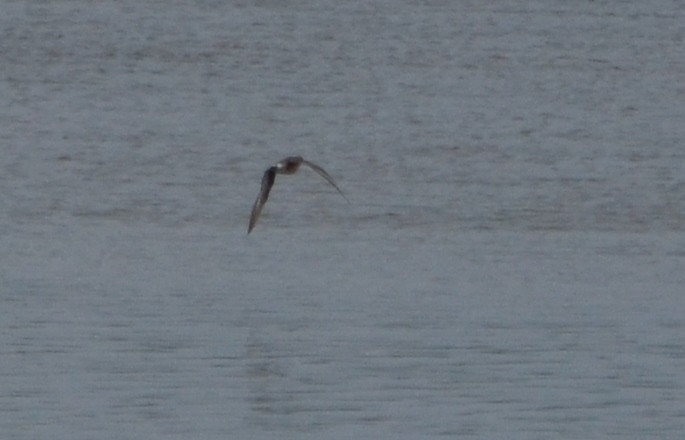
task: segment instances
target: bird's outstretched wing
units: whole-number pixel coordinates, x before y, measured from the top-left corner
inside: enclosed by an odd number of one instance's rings
[[[332,177],[321,167],[313,163],[306,160],[302,159],[302,163],[306,165],[313,170],[322,177],[336,189],[345,200],[349,203],[349,200],[342,191],[337,185],[334,181]]]
[[[275,181],[276,169],[275,167],[271,167],[265,171],[262,179],[261,188],[253,207],[249,222],[248,235],[255,226],[257,222],[263,207],[267,200],[271,189]]]

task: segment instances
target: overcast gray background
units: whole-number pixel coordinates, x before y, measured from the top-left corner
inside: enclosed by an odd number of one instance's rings
[[[1,1],[0,6],[0,381],[0,431],[6,439],[445,438],[512,439],[587,438],[681,439],[685,422],[685,8],[680,1],[172,1]],[[247,236],[247,221],[265,167],[296,153],[326,167],[349,197],[350,205],[311,170],[278,178],[258,226]]]

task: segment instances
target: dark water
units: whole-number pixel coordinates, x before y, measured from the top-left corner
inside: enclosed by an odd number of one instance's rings
[[[477,2],[115,2],[4,2],[0,9],[0,125],[0,430],[7,439],[176,438],[680,438],[685,420],[685,179],[685,72],[683,47],[685,8],[676,2],[528,2],[488,6]],[[349,205],[314,172],[279,177],[257,228],[247,237],[247,220],[264,169],[282,157],[298,153],[326,167],[351,199]]]

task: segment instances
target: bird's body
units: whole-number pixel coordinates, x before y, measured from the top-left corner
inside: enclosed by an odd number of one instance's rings
[[[256,224],[262,209],[268,198],[271,189],[275,181],[276,174],[283,174],[287,175],[294,174],[298,171],[302,164],[306,165],[322,177],[329,183],[347,200],[343,193],[330,176],[324,169],[317,165],[304,159],[300,156],[291,156],[279,161],[276,165],[270,167],[265,171],[262,179],[260,192],[253,206],[248,227],[248,235],[252,230]]]

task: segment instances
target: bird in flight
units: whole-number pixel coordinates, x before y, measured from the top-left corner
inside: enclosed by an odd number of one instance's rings
[[[268,168],[264,173],[261,184],[261,188],[253,207],[249,221],[248,234],[252,231],[257,222],[263,207],[267,200],[277,174],[283,174],[288,175],[296,173],[303,164],[307,166],[317,173],[329,183],[349,202],[347,198],[333,180],[331,176],[321,167],[304,159],[300,156],[290,156],[280,161],[276,164]]]

